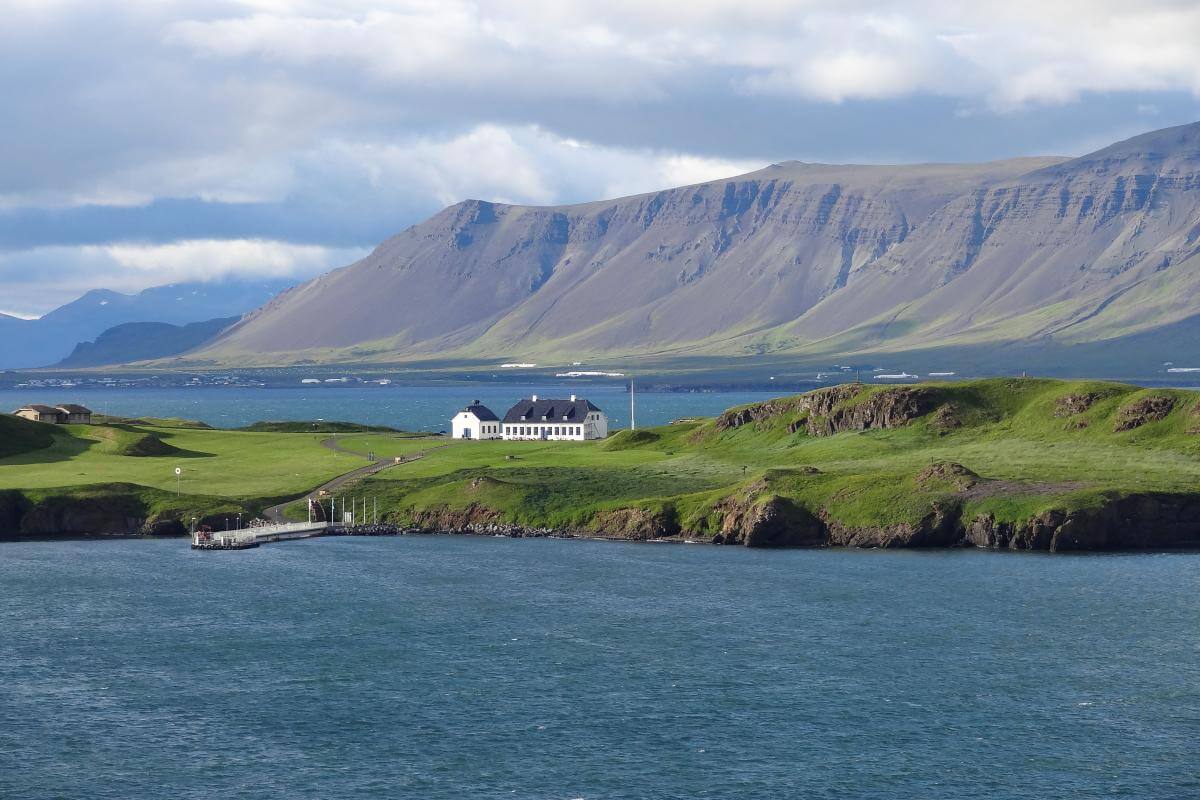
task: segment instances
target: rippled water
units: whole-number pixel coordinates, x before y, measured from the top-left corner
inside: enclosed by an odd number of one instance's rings
[[[629,398],[623,385],[542,386],[523,384],[479,383],[453,386],[410,386],[406,385],[293,388],[206,387],[146,389],[0,389],[0,410],[8,411],[28,403],[81,403],[100,413],[127,416],[177,417],[202,421],[217,427],[239,427],[261,420],[342,420],[424,431],[449,430],[449,419],[463,406],[478,398],[500,415],[519,399],[534,394],[550,397],[567,397],[573,392],[591,399],[608,413],[612,427],[629,427]],[[687,393],[637,392],[637,422],[643,426],[660,425],[684,416],[714,416],[731,406],[766,399],[776,395],[755,391]]]
[[[1192,798],[1200,796],[1200,557],[1194,555],[1048,556],[958,552],[750,551],[741,548],[413,536],[396,539],[319,539],[229,553],[194,553],[179,541],[23,542],[0,547],[0,797],[7,798],[948,798]]]

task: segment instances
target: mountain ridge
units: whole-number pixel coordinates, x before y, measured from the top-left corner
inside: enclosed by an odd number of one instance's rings
[[[381,243],[367,258],[293,287],[179,362],[399,361],[432,357],[580,359],[671,353],[745,355],[767,352],[843,356],[870,351],[902,352],[943,345],[1048,341],[1064,344],[1137,333],[1191,317],[1200,288],[1200,123],[1140,135],[1078,158],[1034,157],[977,164],[835,165],[783,162],[744,175],[621,198],[558,206],[519,206],[467,199]]]

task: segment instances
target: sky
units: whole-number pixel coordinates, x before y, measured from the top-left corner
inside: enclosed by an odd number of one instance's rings
[[[175,281],[307,277],[358,259],[380,242],[451,203],[470,198],[529,204],[560,204],[624,195],[734,175],[784,160],[885,163],[989,160],[1021,155],[1077,155],[1140,132],[1200,120],[1200,4],[1192,0],[974,0],[969,3],[934,0],[521,0],[401,0],[372,3],[307,0],[176,1],[4,0],[0,13],[0,313],[36,317],[94,287],[130,292]]]

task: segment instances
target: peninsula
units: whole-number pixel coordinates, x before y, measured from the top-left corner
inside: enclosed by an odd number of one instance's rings
[[[754,546],[959,547],[1055,551],[1200,547],[1200,404],[1193,392],[1112,383],[1027,379],[988,380],[889,386],[847,384],[728,410],[717,418],[681,420],[659,428],[618,432],[603,440],[579,442],[486,440],[428,440],[394,431],[345,427],[338,440],[305,422],[228,432],[167,420],[130,420],[86,426],[52,425],[0,417],[0,529],[9,535],[181,533],[191,517],[216,525],[236,514],[247,520],[273,505],[295,520],[308,513],[303,498],[317,485],[357,469],[363,474],[344,490],[373,500],[385,521],[411,531],[608,537],[635,540],[696,541]],[[368,456],[402,462],[383,470],[362,470]]]

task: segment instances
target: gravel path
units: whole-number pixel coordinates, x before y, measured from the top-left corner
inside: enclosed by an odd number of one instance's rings
[[[399,460],[389,459],[373,462],[333,478],[305,495],[268,508],[263,510],[263,517],[273,523],[285,523],[284,509],[296,502],[320,497],[322,492],[331,492],[357,480],[377,473],[387,469],[421,459],[432,450],[447,445],[443,443],[411,454],[399,457]],[[336,452],[362,458],[366,458],[362,453],[344,448],[334,437],[321,440],[321,445]]]

